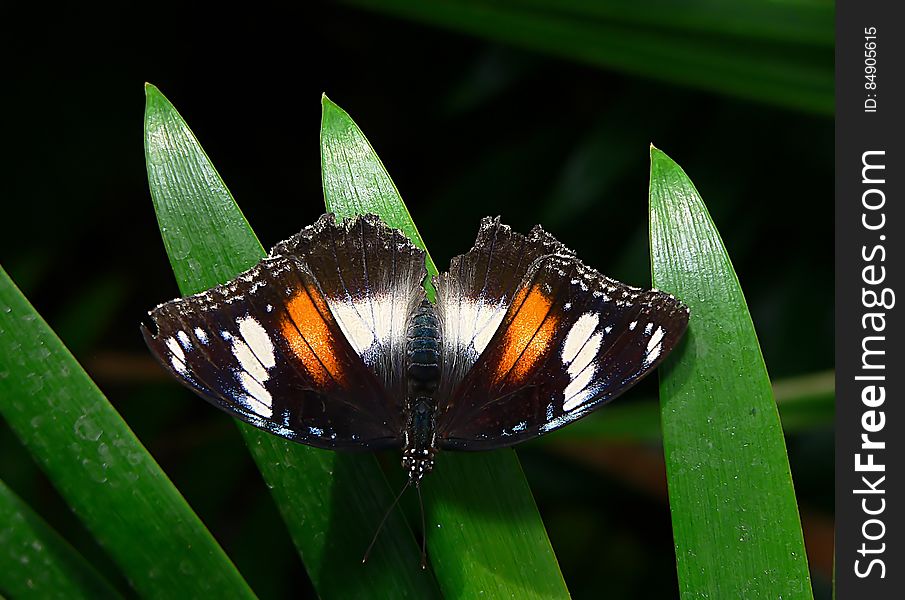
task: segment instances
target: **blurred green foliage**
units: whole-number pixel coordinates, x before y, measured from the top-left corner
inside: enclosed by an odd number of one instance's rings
[[[516,0],[497,2],[482,0],[440,0],[428,3],[411,0],[345,0],[356,5],[578,61],[685,86],[691,86],[816,113],[831,114],[833,109],[833,4],[829,2],[800,2],[793,0],[771,3],[754,0],[737,0],[730,9],[712,0],[693,0],[680,3],[664,0],[595,2],[590,0]]]

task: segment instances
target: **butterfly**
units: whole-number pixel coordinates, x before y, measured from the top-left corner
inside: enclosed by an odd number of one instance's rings
[[[294,236],[277,244],[261,262],[232,280],[201,293],[167,302],[154,308],[141,330],[152,353],[170,373],[206,400],[235,417],[280,437],[324,449],[402,449],[402,465],[415,487],[432,468],[439,450],[487,450],[510,446],[559,429],[617,397],[658,366],[679,341],[689,321],[688,307],[668,293],[628,286],[585,266],[574,253],[537,225],[526,235],[514,232],[497,218],[483,218],[473,249],[452,259],[449,270],[433,279],[437,302],[428,301],[425,294],[425,252],[373,214],[338,221],[329,212]]]

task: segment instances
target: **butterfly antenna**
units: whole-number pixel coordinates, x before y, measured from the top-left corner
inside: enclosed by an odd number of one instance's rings
[[[421,566],[422,570],[426,570],[427,566],[426,555],[426,544],[427,530],[425,524],[425,514],[420,487],[420,483],[416,483],[416,488],[418,497],[421,516],[422,534],[421,559]]]
[[[376,542],[381,531],[387,519],[399,501],[403,494],[408,488],[412,480],[408,480],[396,497],[384,515],[362,559],[362,565],[366,562],[371,551]]]

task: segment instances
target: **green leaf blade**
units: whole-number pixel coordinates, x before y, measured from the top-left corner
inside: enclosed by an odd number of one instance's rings
[[[508,449],[502,451],[474,453],[440,453],[434,470],[423,482],[427,514],[427,535],[429,556],[444,595],[452,598],[495,597],[535,598],[565,598],[569,596],[553,551],[515,453]],[[400,229],[423,249],[424,244],[396,188],[367,139],[348,114],[324,97],[321,142],[325,199],[328,209],[343,217],[370,212],[378,214],[390,225]],[[438,271],[428,255],[428,268],[432,274]]]
[[[680,167],[659,150],[651,148],[650,229],[653,285],[673,293],[691,307],[691,321],[682,346],[660,368],[661,419],[680,586],[683,597],[761,597],[812,598],[812,594],[798,511],[782,431],[767,372],[745,300],[725,248],[696,189]]]
[[[75,600],[117,599],[122,597],[90,564],[38,515],[9,489],[4,482],[0,481],[0,533],[0,589],[14,598],[31,599],[63,598]]]
[[[67,502],[139,592],[145,597],[172,597],[180,595],[254,597],[247,584],[187,503],[71,354],[0,267],[0,356],[6,357],[0,371],[0,412]]]
[[[419,548],[403,516],[397,511],[390,516],[366,565],[360,563],[374,528],[394,498],[374,456],[365,454],[341,454],[296,444],[240,422],[240,430],[272,494],[320,597],[346,597],[431,598],[440,596],[433,578],[419,566]],[[184,294],[205,290],[230,279],[259,262],[265,252],[225,185],[184,120],[159,90],[149,85],[146,89],[146,147],[150,187],[164,243],[179,285]]]
[[[386,224],[393,228],[400,229],[417,246],[425,251],[428,274],[425,286],[429,299],[433,302],[435,294],[432,279],[438,271],[396,187],[378,156],[363,133],[345,111],[324,95],[322,99],[321,151],[324,197],[327,210],[334,213],[339,220],[357,215],[371,213],[379,215]]]
[[[145,140],[146,166],[157,218],[164,244],[181,292],[186,296],[225,282],[257,263],[266,253],[208,157],[185,122],[168,101],[154,86],[146,83]],[[220,244],[208,243],[211,236],[217,237]],[[231,252],[219,252],[221,246],[229,246]]]

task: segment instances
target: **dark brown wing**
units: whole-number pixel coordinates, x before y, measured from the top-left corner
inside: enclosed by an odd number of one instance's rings
[[[313,225],[273,248],[271,255],[291,256],[303,261],[320,285],[335,320],[364,363],[377,375],[401,412],[407,388],[404,360],[407,328],[410,317],[425,296],[423,282],[426,276],[425,253],[398,230],[389,228],[375,215],[366,215],[336,223],[332,214],[325,214]]]
[[[449,398],[485,349],[499,326],[527,271],[538,257],[555,253],[571,255],[569,250],[538,226],[527,235],[514,232],[498,218],[487,217],[482,219],[475,244],[469,252],[452,259],[449,271],[436,278],[437,300],[436,309],[440,323],[442,348],[441,380],[436,398]]]
[[[282,437],[319,447],[388,447],[401,445],[402,415],[400,389],[404,389],[402,369],[396,369],[394,352],[404,341],[408,307],[421,301],[420,281],[425,275],[423,252],[374,217],[361,217],[338,224],[327,214],[298,235],[276,246],[269,257],[232,281],[202,293],[163,304],[150,313],[157,331],[143,327],[144,336],[153,353],[168,370],[207,400],[236,417]],[[390,287],[393,279],[404,281],[408,291]]]
[[[540,257],[530,266],[482,354],[456,387],[438,416],[438,436],[442,448],[476,450],[504,447],[547,433],[579,418],[624,392],[656,367],[675,346],[687,326],[688,309],[669,294],[631,287],[606,277],[580,263],[572,254],[553,254]],[[491,265],[491,278],[501,271]]]

